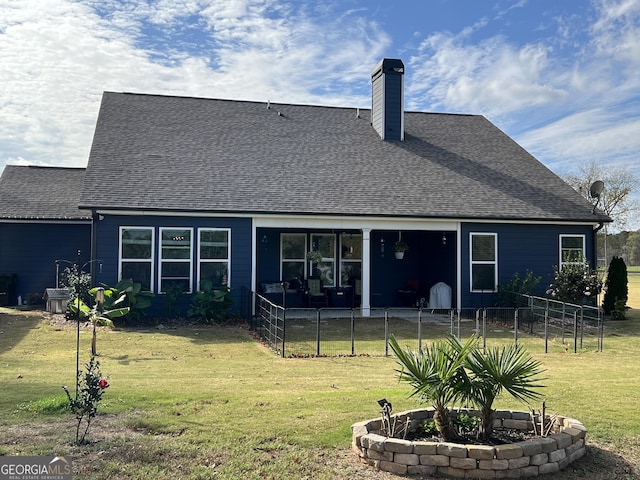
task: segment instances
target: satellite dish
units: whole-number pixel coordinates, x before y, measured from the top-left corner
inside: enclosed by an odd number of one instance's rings
[[[599,199],[601,194],[604,189],[604,182],[599,180],[598,180],[594,182],[593,182],[590,188],[590,194],[591,198],[597,198]]]
[[[591,198],[596,198],[597,200],[593,207],[592,214],[595,214],[595,211],[599,204],[600,203],[602,191],[604,190],[604,182],[599,180],[593,182],[590,188],[590,194]]]

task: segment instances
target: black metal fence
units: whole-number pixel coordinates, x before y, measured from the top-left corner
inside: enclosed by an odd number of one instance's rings
[[[571,305],[536,297],[526,297],[527,305],[519,308],[448,309],[438,310],[411,308],[372,308],[369,316],[363,318],[359,309],[335,308],[306,309],[301,308],[284,308],[255,293],[255,312],[250,325],[269,347],[283,357],[338,356],[389,356],[389,338],[393,334],[400,343],[417,350],[427,343],[451,334],[462,340],[474,336],[478,337],[482,347],[504,344],[508,342],[524,342],[531,351],[565,351],[592,350],[601,351],[604,327],[600,310],[594,307]]]

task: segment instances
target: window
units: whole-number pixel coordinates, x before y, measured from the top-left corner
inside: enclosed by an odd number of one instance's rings
[[[362,234],[340,234],[340,282],[343,286],[351,284],[356,278],[361,279],[362,275]]]
[[[498,277],[497,266],[497,234],[493,233],[470,233],[470,248],[471,266],[470,264],[471,288],[471,292],[485,292],[489,291],[494,292],[497,290],[497,281]]]
[[[322,260],[318,263],[310,266],[312,272],[311,276],[320,276],[324,287],[335,287],[335,252],[336,236],[333,234],[311,234],[312,249],[320,252],[322,256]]]
[[[120,236],[118,276],[119,280],[126,279],[130,279],[141,284],[143,290],[153,291],[154,238],[154,229],[150,227],[120,227],[119,238]]]
[[[178,289],[185,293],[192,293],[192,228],[160,228],[160,261],[159,268],[160,286],[159,290],[163,293],[173,289]]]
[[[563,266],[569,264],[574,264],[583,265],[585,258],[585,235],[564,235],[560,234],[560,269],[562,270]]]
[[[285,281],[289,281],[296,279],[301,283],[306,277],[306,238],[306,234],[281,234],[281,276],[280,280]]]
[[[200,290],[203,281],[211,281],[214,287],[225,283],[230,286],[230,264],[231,260],[230,243],[230,229],[199,229],[198,234],[198,289]]]

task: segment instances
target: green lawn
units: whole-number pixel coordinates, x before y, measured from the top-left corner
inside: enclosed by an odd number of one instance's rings
[[[396,412],[417,406],[408,396],[408,387],[397,382],[393,358],[361,356],[294,359],[281,359],[255,340],[248,330],[238,327],[183,327],[160,329],[101,329],[97,342],[103,374],[109,374],[111,387],[106,391],[101,411],[88,435],[91,443],[78,447],[72,445],[75,424],[69,413],[61,410],[65,403],[61,386],[74,384],[76,330],[73,325],[50,324],[41,314],[0,309],[0,455],[73,455],[77,478],[90,479],[124,478],[317,479],[367,478],[349,450],[351,423],[379,416],[378,398],[388,398]],[[589,430],[589,454],[567,473],[544,477],[550,480],[572,478],[637,478],[640,455],[640,416],[637,411],[640,394],[640,310],[631,309],[628,320],[608,325],[603,352],[586,349],[574,355],[558,348],[547,354],[531,351],[545,366],[547,410],[582,420]],[[90,329],[81,329],[81,360],[88,361]],[[504,397],[499,407],[528,409]],[[380,474],[372,478],[388,479],[397,477]]]
[[[627,304],[630,307],[636,309],[640,309],[640,271],[637,273],[628,275],[628,280],[629,296]],[[640,270],[640,266],[636,268]]]

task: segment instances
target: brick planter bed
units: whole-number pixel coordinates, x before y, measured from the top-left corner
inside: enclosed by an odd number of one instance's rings
[[[579,420],[556,416],[550,434],[513,443],[497,445],[476,445],[431,441],[412,441],[382,436],[380,431],[382,423],[380,418],[352,424],[352,447],[363,461],[377,469],[401,475],[438,475],[456,478],[483,479],[522,478],[557,472],[584,455],[586,448],[585,443],[587,430]],[[533,425],[530,413],[515,411],[495,411],[494,430],[505,429],[533,432]],[[433,408],[402,412],[391,417],[397,417],[399,425],[411,420],[410,430],[415,428],[422,420],[432,420]],[[471,410],[460,410],[470,415],[477,413]]]

